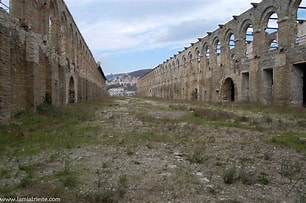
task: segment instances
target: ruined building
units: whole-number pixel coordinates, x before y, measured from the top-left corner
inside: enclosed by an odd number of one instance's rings
[[[168,59],[138,81],[138,95],[170,99],[195,100],[206,102],[248,102],[266,104],[292,105],[301,106],[306,104],[306,12],[305,1],[297,0],[264,0],[260,3],[252,3],[250,9],[240,15],[234,16],[231,21],[220,25],[214,32],[208,32],[206,36],[193,43]]]
[[[0,7],[0,123],[11,118],[17,112],[28,109],[33,110],[47,99],[55,105],[63,105],[71,103],[87,101],[105,96],[106,92],[105,87],[105,76],[100,66],[96,62],[63,0],[10,0],[10,12]]]

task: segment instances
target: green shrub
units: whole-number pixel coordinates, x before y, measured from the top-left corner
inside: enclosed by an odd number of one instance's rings
[[[236,173],[236,168],[234,167],[230,167],[232,168],[229,168],[224,171],[223,178],[224,183],[228,184],[232,184],[234,182],[234,178]]]

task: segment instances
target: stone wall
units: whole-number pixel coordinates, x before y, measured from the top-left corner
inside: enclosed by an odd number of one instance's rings
[[[52,98],[53,105],[65,105],[70,103],[81,102],[95,99],[106,96],[105,81],[106,79],[100,65],[96,63],[93,56],[75,23],[65,4],[62,0],[46,0],[42,1],[30,0],[25,1],[17,0],[10,0],[10,13],[7,13],[4,9],[0,8],[0,115],[0,123],[7,121],[18,112],[24,110],[35,110],[38,105],[42,104],[47,97]]]
[[[206,102],[248,102],[266,104],[306,105],[306,99],[306,54],[305,50],[306,28],[306,8],[300,8],[302,0],[264,0],[260,3],[253,3],[250,9],[238,16],[233,16],[232,20],[223,25],[220,24],[218,29],[212,32],[208,32],[206,36],[180,51],[156,67],[138,82],[138,95],[170,99],[193,100],[198,100]]]

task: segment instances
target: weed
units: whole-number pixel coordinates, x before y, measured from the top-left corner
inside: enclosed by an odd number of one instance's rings
[[[29,177],[32,177],[36,166],[34,165],[19,165],[19,170],[21,170],[25,172]]]
[[[159,143],[159,142],[164,143],[168,143],[173,141],[174,140],[173,137],[170,136],[165,134],[160,134],[153,132],[149,132],[151,133],[135,133],[124,136],[119,136],[109,137],[105,139],[103,139],[102,143],[108,145],[112,145],[119,146],[117,145],[129,147],[130,146],[143,145],[148,146],[148,148],[152,147],[152,143],[156,142]]]
[[[194,174],[190,171],[189,170],[182,167],[176,167],[175,170],[175,174],[174,178],[178,185],[179,184],[187,184],[185,183],[194,184],[199,184],[199,181],[195,174]]]
[[[227,163],[221,161],[217,161],[215,165],[218,166],[223,166]]]
[[[263,121],[264,119],[264,122],[268,123],[272,123],[273,121],[273,119],[272,118],[268,116],[264,116]]]
[[[34,181],[32,177],[31,176],[27,176],[23,178],[22,178],[18,186],[16,187],[21,188],[25,188],[30,185],[34,183]]]
[[[224,171],[223,178],[224,183],[228,184],[232,184],[234,182],[234,178],[236,173],[236,167],[231,167],[229,168]]]
[[[9,178],[10,174],[10,171],[6,169],[2,168],[0,171],[0,179],[4,179]]]
[[[110,180],[111,176],[111,172],[108,168],[110,164],[103,162],[100,168],[98,168],[96,172],[97,176],[97,192],[90,193],[86,198],[88,200],[89,198],[91,202],[117,202],[117,200],[123,198],[127,191],[128,187],[127,180],[127,176],[125,175],[120,175],[118,181],[117,185],[114,189]]]
[[[293,162],[289,160],[282,159],[281,166],[281,172],[280,172],[282,176],[290,178],[290,179],[294,177],[295,176],[297,176],[300,172],[302,167],[301,163],[297,161]]]
[[[50,94],[48,93],[46,93],[44,99],[43,103],[37,106],[36,108],[39,113],[46,113],[48,111],[52,104],[52,98]]]
[[[238,177],[239,179],[243,184],[250,185],[254,184],[256,181],[255,173],[254,172],[249,170],[244,166],[242,166],[239,172]]]
[[[231,113],[224,111],[220,110],[216,110],[200,108],[195,108],[193,112],[194,112],[194,116],[202,118],[205,118],[209,120],[218,121],[226,121],[231,119],[233,115]]]
[[[289,134],[289,135],[280,136],[276,136],[272,137],[272,138],[268,143],[274,144],[291,148],[295,149],[299,151],[305,151],[306,153],[306,145],[298,141],[299,138],[306,138],[306,134],[293,135]]]
[[[65,166],[63,170],[58,172],[56,175],[57,178],[63,183],[65,187],[72,187],[76,186],[78,181],[78,176],[77,178],[76,172],[75,172],[71,170],[71,166],[69,161],[66,161],[65,164]]]
[[[117,191],[120,198],[121,198],[126,194],[128,186],[127,181],[127,176],[125,175],[121,175],[119,178],[118,184],[117,188],[118,187]]]
[[[208,192],[213,195],[216,196],[218,194],[219,194],[220,191],[219,188],[218,188],[214,186],[210,186],[208,187],[207,188]]]
[[[306,193],[302,194],[299,194],[295,202],[298,203],[305,203],[306,201]]]
[[[260,173],[260,175],[258,177],[258,181],[259,183],[264,185],[268,185],[270,181],[269,180],[267,176],[269,176],[265,173],[264,172]]]
[[[203,148],[199,147],[198,147],[190,154],[192,155],[187,155],[187,160],[191,163],[202,164],[206,162],[209,158],[209,156],[205,154],[205,150]]]
[[[242,116],[238,117],[237,121],[240,122],[248,122],[249,120],[249,118],[245,116]]]
[[[108,170],[108,166],[109,167],[107,163],[103,162],[101,166],[101,167],[96,170],[97,179],[96,183],[97,181],[97,187],[100,188],[101,186],[105,186],[103,187],[106,188],[108,184],[108,182],[110,178],[110,171]]]
[[[115,199],[115,191],[111,189],[106,189],[108,190],[105,190],[97,192],[91,192],[87,194],[84,198],[85,201],[87,202],[94,203],[98,203],[102,202],[109,203],[116,202]]]
[[[129,157],[130,156],[134,155],[134,153],[131,149],[127,149],[126,153]]]
[[[14,192],[17,190],[11,186],[8,186],[7,184],[1,187],[0,188],[0,195],[3,196],[8,197],[6,198],[12,197],[13,197],[13,198],[17,196]]]

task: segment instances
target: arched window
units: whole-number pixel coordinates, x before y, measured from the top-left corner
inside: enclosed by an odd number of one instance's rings
[[[10,0],[3,0],[5,1],[0,1],[0,8],[2,8],[6,11],[9,12],[9,10]]]
[[[186,63],[187,61],[185,56],[183,56],[183,60],[184,66],[185,68],[187,64]]]
[[[191,69],[193,69],[193,63],[192,58],[192,54],[190,51],[188,54],[190,66]]]
[[[278,42],[275,38],[270,44],[269,51],[277,50],[278,48]]]
[[[278,32],[278,15],[275,13],[274,13],[270,15],[265,31],[266,33],[270,34]]]
[[[201,61],[201,57],[202,57],[200,52],[197,48],[195,52],[195,53],[197,57],[198,58],[196,58],[198,63],[202,62]]]
[[[206,46],[205,51],[206,58],[209,59],[210,57],[210,50],[208,46]]]
[[[221,53],[221,44],[219,40],[217,39],[215,43],[215,47],[216,51],[215,49],[217,55],[220,55]]]
[[[272,13],[269,18],[267,24],[266,29],[265,27],[265,32],[268,34],[270,39],[271,39],[269,43],[269,51],[275,50],[278,49],[278,28],[278,15],[276,13]]]
[[[234,49],[235,47],[235,38],[234,34],[230,34],[229,39],[229,46],[230,50]]]
[[[250,24],[247,26],[246,33],[245,41],[246,43],[246,51],[245,53],[246,57],[249,57],[250,55],[253,51],[253,44],[252,44],[254,40],[253,31],[253,26],[254,25]]]
[[[296,38],[296,43],[299,44],[306,44],[306,33],[304,31],[306,28],[306,1],[304,0],[300,3],[300,4],[298,8],[297,14],[298,32]]]

